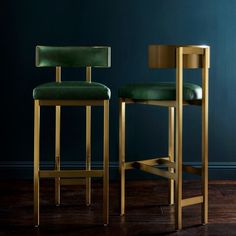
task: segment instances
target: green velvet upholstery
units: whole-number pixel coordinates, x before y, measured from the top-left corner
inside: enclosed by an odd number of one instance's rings
[[[65,67],[84,67],[88,66],[95,67],[111,67],[111,47],[95,46],[89,46],[87,47],[81,46],[38,46],[36,48],[36,67],[54,67],[58,66]]]
[[[82,81],[65,81],[60,83],[58,82],[54,82],[42,84],[37,87],[33,90],[33,97],[34,99],[45,100],[75,100],[79,99],[83,100],[98,100],[102,99],[103,100],[110,99],[111,93],[109,88],[102,84],[94,82],[88,83],[90,82]]]
[[[176,98],[176,84],[171,82],[157,82],[155,83],[144,83],[129,84],[125,85],[119,89],[119,97],[122,98],[128,98],[136,100],[175,100]],[[198,85],[190,83],[184,83],[183,88],[183,96],[184,100],[197,100],[202,99],[202,88]]]

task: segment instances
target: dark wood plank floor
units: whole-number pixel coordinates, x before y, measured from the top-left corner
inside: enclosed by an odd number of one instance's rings
[[[100,183],[93,183],[92,200],[92,207],[85,207],[85,191],[84,186],[64,186],[62,189],[62,205],[59,207],[54,206],[53,181],[41,181],[41,226],[37,229],[32,226],[33,217],[33,190],[32,181],[1,181],[0,186],[0,235],[38,235],[64,235],[68,236],[77,235],[93,235],[97,236],[104,235],[120,236],[125,235],[210,235],[236,235],[236,181],[210,181],[209,190],[209,224],[205,226],[200,225],[200,206],[198,205],[185,208],[183,214],[184,230],[177,232],[174,231],[174,208],[167,205],[167,182],[158,180],[152,181],[147,180],[145,181],[127,181],[127,200],[126,217],[119,217],[119,192],[117,183],[111,183],[110,200],[110,224],[107,228],[102,225],[102,192]],[[190,181],[184,183],[184,197],[197,195],[200,191],[200,184],[196,181]]]

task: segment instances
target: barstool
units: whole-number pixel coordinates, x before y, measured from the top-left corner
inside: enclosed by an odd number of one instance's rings
[[[109,221],[109,101],[111,94],[109,88],[102,84],[91,81],[91,67],[111,67],[111,47],[64,47],[42,46],[36,46],[36,67],[56,67],[56,82],[47,83],[39,85],[33,90],[34,106],[34,222],[35,226],[39,226],[39,182],[40,178],[55,178],[55,204],[60,206],[60,186],[63,185],[77,184],[81,183],[81,178],[86,179],[86,204],[90,206],[91,200],[91,177],[103,177],[103,221],[106,226]],[[61,170],[60,165],[60,146],[61,106],[86,106],[86,170]],[[55,106],[56,117],[55,136],[55,170],[40,170],[40,110],[41,106]],[[104,144],[103,151],[103,169],[99,170],[91,170],[91,106],[103,106],[104,112],[104,133],[103,140]],[[86,67],[86,81],[61,81],[61,67]]]
[[[175,204],[175,222],[177,231],[182,228],[182,208],[186,206],[197,204],[202,204],[202,223],[205,224],[208,222],[208,75],[210,54],[208,46],[166,45],[150,45],[148,49],[149,68],[176,68],[176,83],[167,82],[163,82],[136,84],[129,84],[125,85],[119,89],[119,156],[121,184],[121,215],[125,215],[125,170],[137,169],[169,179],[169,204]],[[126,104],[139,104],[154,105],[168,107],[169,115],[169,133],[168,155],[165,157],[152,158],[139,161],[125,162],[125,116]],[[182,164],[182,138],[183,108],[184,105],[194,105],[201,106],[202,112],[202,167],[198,168]],[[182,199],[182,171],[193,174],[200,175],[202,179],[202,194],[199,196]],[[201,68],[202,72],[202,87],[198,85],[190,83],[183,83],[183,68],[194,69]],[[157,167],[166,167],[168,170],[160,169]],[[176,113],[176,122],[175,119],[175,111]],[[175,150],[175,159],[174,156],[174,148]]]

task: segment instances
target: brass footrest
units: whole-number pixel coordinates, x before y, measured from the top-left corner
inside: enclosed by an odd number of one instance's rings
[[[190,198],[182,199],[181,203],[182,207],[184,207],[197,204],[203,203],[203,196],[201,195],[202,196],[198,196]]]
[[[138,163],[151,167],[159,165],[163,165],[163,167],[166,167],[175,169],[176,167],[176,163],[172,161],[169,160],[169,157],[158,157],[160,158],[155,158],[138,161],[128,162],[124,163],[125,169],[126,170],[130,170],[135,168],[139,169],[142,169],[137,164]],[[202,168],[198,168],[191,166],[187,165],[183,165],[182,168],[183,172],[184,172],[201,176],[202,172]],[[149,167],[149,170],[147,171],[147,167],[145,167],[143,166],[142,170],[146,171],[149,172],[149,171],[153,172],[154,175],[155,173]],[[163,176],[163,174],[160,174],[162,177],[173,178],[171,177],[167,177],[165,173],[164,175],[166,176]],[[160,170],[161,171],[160,173],[165,172],[167,171],[164,171]],[[160,175],[159,174],[157,174],[155,175]],[[158,171],[159,173],[159,169]]]
[[[42,170],[38,172],[40,173],[39,174],[40,178],[48,178],[63,177],[68,178],[85,177],[103,177],[103,170],[67,170],[62,170],[58,171],[54,170]]]
[[[147,165],[152,166],[160,164],[164,164],[164,162],[169,162],[167,163],[171,162],[167,160],[169,160],[169,157],[157,157],[159,158],[155,158],[143,160],[138,161],[139,163],[140,162]],[[134,162],[126,162],[125,164],[125,168],[126,170],[133,169],[134,169],[134,166],[133,165],[136,161],[132,161]]]
[[[176,175],[175,174],[168,171],[161,170],[156,167],[150,166],[138,161],[133,163],[133,167],[149,173],[152,174],[164,177],[170,179],[176,179]]]
[[[198,168],[186,165],[182,165],[184,166],[181,168],[183,168],[183,172],[184,172],[197,175],[201,176],[202,172],[202,168]]]

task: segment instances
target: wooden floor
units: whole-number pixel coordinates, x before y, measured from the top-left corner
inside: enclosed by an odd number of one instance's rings
[[[102,195],[101,184],[97,183],[93,183],[92,200],[92,207],[85,207],[85,191],[84,186],[64,186],[62,189],[62,205],[59,207],[54,206],[54,200],[53,181],[44,179],[41,183],[41,226],[37,229],[32,226],[33,218],[33,188],[32,181],[2,181],[0,184],[0,235],[8,235],[21,236],[34,235],[40,236],[49,235],[64,235],[68,236],[77,235],[93,235],[97,236],[104,235],[120,236],[125,235],[212,235],[236,235],[236,181],[211,181],[209,187],[209,224],[205,226],[200,226],[200,205],[184,208],[183,215],[184,229],[178,232],[174,232],[174,207],[167,205],[167,181],[162,181],[158,180],[152,181],[127,181],[127,200],[126,217],[119,217],[119,192],[117,183],[111,183],[110,200],[110,224],[107,228],[102,225]],[[200,187],[199,183],[194,181],[184,183],[184,197],[197,195],[200,191]]]

